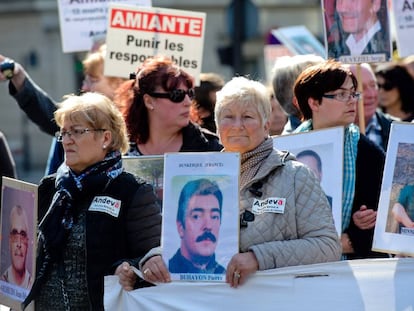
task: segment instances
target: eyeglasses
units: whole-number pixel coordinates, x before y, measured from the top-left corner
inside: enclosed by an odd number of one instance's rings
[[[343,102],[348,102],[351,100],[357,100],[359,99],[361,94],[357,92],[343,91],[345,92],[342,92],[334,94],[325,94],[321,96],[325,98],[334,99]]]
[[[382,84],[381,83],[377,83],[378,88],[382,88],[385,91],[389,91],[393,89],[394,87],[395,89],[395,85],[393,85],[393,84],[389,82],[386,82]]]
[[[195,98],[195,92],[193,88],[191,88],[186,91],[181,89],[175,89],[167,93],[160,93],[156,92],[148,93],[148,95],[149,95],[156,98],[167,98],[173,102],[176,103],[181,103],[184,99],[187,94],[191,100]]]
[[[17,242],[20,236],[20,240],[26,242],[28,240],[28,236],[26,231],[20,231],[20,233],[17,229],[13,229],[10,233],[10,235],[12,242]]]
[[[73,129],[69,131],[59,131],[55,133],[55,136],[58,142],[62,142],[64,137],[67,136],[70,138],[78,139],[80,136],[86,133],[93,132],[101,131],[105,131],[107,129],[92,129],[86,128],[84,129]]]

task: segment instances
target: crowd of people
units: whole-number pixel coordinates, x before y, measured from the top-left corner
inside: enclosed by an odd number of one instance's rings
[[[60,103],[54,100],[34,82],[20,64],[13,62],[11,73],[0,72],[0,80],[8,82],[9,92],[29,118],[43,130],[54,137],[47,173],[39,183],[38,228],[38,247],[36,262],[36,275],[30,277],[30,292],[24,303],[25,307],[34,299],[37,309],[86,309],[103,310],[104,275],[116,274],[125,291],[147,286],[155,282],[171,282],[170,272],[182,271],[179,263],[198,273],[222,273],[230,286],[236,288],[243,285],[251,274],[261,270],[350,259],[391,257],[371,250],[391,121],[399,120],[411,122],[414,118],[414,101],[411,97],[414,79],[403,61],[374,67],[369,64],[350,65],[312,55],[280,57],[273,68],[271,81],[267,84],[245,77],[235,77],[226,82],[223,77],[214,73],[202,73],[199,87],[191,75],[165,56],[156,56],[146,60],[129,80],[103,76],[105,45],[97,50],[90,52],[83,61],[85,77],[81,95],[67,95]],[[208,233],[205,238],[214,242],[220,228],[222,195],[211,183],[202,180],[183,202],[177,224],[183,240],[174,260],[174,270],[169,269],[168,259],[163,258],[161,242],[162,209],[151,184],[123,170],[122,156],[162,155],[169,152],[240,152],[239,215],[240,219],[239,250],[224,268],[215,261],[214,252],[207,255],[188,245],[198,243],[194,234],[186,234],[188,227],[202,216],[190,216],[191,205],[196,199],[198,212],[208,209],[212,215],[196,229]],[[315,165],[305,164],[289,152],[274,149],[272,136],[324,129],[337,126],[344,127],[344,150],[342,202],[342,231],[339,237],[332,217],[331,199],[321,187],[322,169],[314,155],[310,152],[300,157],[312,159]],[[16,177],[15,165],[4,136],[0,135],[1,176]],[[412,227],[412,201],[406,210],[406,194],[394,208],[394,213]],[[252,204],[257,201],[265,202],[276,198],[283,198],[283,209],[275,214],[272,206],[263,203],[260,214]],[[17,235],[9,241],[22,242],[22,230],[9,233]],[[134,274],[132,266],[142,271],[143,279]],[[363,98],[363,111],[358,111],[357,101]],[[213,200],[215,209],[205,202],[205,197]],[[11,62],[9,58],[0,55],[0,62]],[[360,113],[364,118],[364,128],[360,128]],[[412,187],[404,192],[412,193]]]

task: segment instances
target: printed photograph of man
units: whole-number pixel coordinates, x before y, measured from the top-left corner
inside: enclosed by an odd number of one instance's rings
[[[216,182],[210,180],[205,178],[201,178],[186,183],[182,189],[179,197],[176,221],[177,230],[180,238],[180,247],[168,263],[170,273],[194,273],[225,274],[225,268],[216,261],[215,253],[219,237],[222,215],[223,194]]]
[[[296,155],[297,160],[302,163],[308,166],[313,172],[321,184],[323,175],[322,166],[322,162],[321,158],[318,153],[313,150],[309,149],[307,149],[300,152]],[[332,197],[328,195],[326,195],[326,196],[331,207],[332,209]]]
[[[23,207],[19,205],[12,206],[10,213],[10,218],[9,225],[10,223],[9,238],[9,249],[11,261],[11,264],[1,276],[1,280],[14,284],[26,289],[30,289],[33,281],[32,277],[26,267],[26,262],[28,251],[29,238],[28,231],[29,227],[28,222],[28,217]]]
[[[384,54],[385,58],[381,61],[390,61],[391,53],[390,33],[386,0],[336,0],[333,14],[325,14],[325,24],[328,41],[328,58],[333,58],[341,60],[341,56],[351,56],[367,54]],[[332,0],[324,0],[324,6],[329,9],[332,6],[328,4]],[[332,21],[327,19],[335,19]]]

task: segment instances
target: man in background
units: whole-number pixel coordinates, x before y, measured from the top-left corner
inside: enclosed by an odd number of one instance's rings
[[[365,126],[365,135],[379,146],[385,151],[387,148],[390,130],[391,122],[397,120],[389,115],[383,113],[378,107],[378,89],[376,77],[371,67],[368,63],[363,63],[359,65],[349,65],[349,67],[352,72],[357,78],[359,84],[362,84],[362,92]],[[359,125],[359,116],[358,109],[354,123]]]

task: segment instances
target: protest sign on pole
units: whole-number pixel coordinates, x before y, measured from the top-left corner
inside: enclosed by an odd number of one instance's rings
[[[107,49],[104,74],[107,76],[128,77],[129,73],[134,72],[147,58],[162,55],[169,57],[179,66],[193,76],[198,84],[198,78],[201,71],[205,26],[206,13],[159,8],[136,7],[110,4],[109,9],[107,40]]]
[[[414,54],[414,40],[413,42],[412,37],[414,26],[414,3],[404,0],[393,0],[392,7],[393,5],[393,12],[395,24],[396,40],[398,51],[399,57],[405,57]]]
[[[130,5],[143,6],[151,6],[151,0],[110,0],[102,2],[103,1],[84,1],[62,0],[58,0],[58,6],[60,27],[62,42],[62,49],[64,53],[87,51],[91,50],[95,43],[101,43],[105,41],[107,26],[108,4],[112,2],[121,3],[125,3]]]

